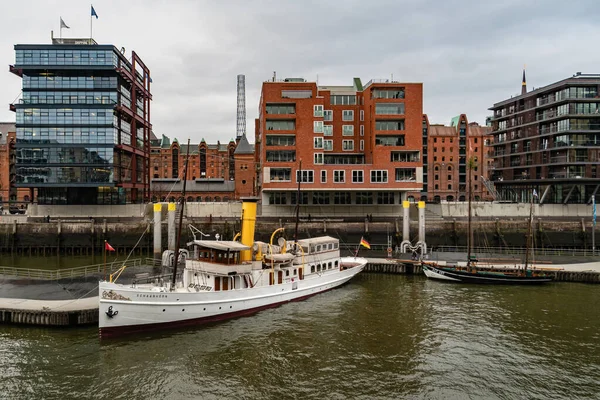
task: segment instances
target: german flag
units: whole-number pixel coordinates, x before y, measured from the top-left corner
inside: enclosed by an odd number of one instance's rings
[[[361,236],[360,245],[361,245],[367,248],[368,249],[370,249],[370,245],[369,242],[368,242],[362,237]]]

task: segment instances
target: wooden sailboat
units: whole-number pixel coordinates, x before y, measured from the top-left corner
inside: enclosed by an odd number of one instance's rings
[[[553,281],[554,275],[542,271],[531,268],[530,252],[532,245],[533,200],[536,195],[534,191],[531,197],[527,242],[526,248],[525,261],[522,266],[516,266],[510,270],[508,266],[492,265],[488,265],[484,267],[477,265],[477,259],[472,256],[472,238],[471,203],[472,192],[471,189],[471,174],[475,164],[473,158],[470,158],[467,165],[468,173],[468,219],[467,260],[465,265],[442,265],[438,262],[422,261],[422,267],[425,274],[429,278],[448,282],[467,283],[490,284],[539,284]]]

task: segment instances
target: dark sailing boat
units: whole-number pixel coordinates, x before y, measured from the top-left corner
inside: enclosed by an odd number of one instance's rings
[[[471,187],[471,174],[475,164],[473,158],[470,158],[467,165],[468,173],[468,226],[467,249],[467,261],[465,266],[454,265],[454,266],[447,265],[443,266],[436,262],[422,261],[422,267],[425,274],[428,278],[450,282],[488,284],[537,284],[549,282],[554,279],[554,275],[530,268],[530,251],[532,244],[533,204],[533,200],[536,195],[535,189],[531,198],[529,223],[525,259],[524,265],[509,271],[505,270],[496,270],[493,266],[479,267],[477,264],[477,259],[471,255],[472,243],[471,208],[471,198],[472,194]]]

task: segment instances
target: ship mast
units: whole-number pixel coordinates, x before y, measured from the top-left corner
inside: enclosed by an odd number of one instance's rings
[[[471,214],[471,197],[472,189],[472,170],[474,166],[474,162],[473,158],[470,158],[467,163],[468,175],[468,191],[467,195],[468,199],[468,224],[467,231],[468,229],[467,246],[467,267],[470,271],[471,263],[471,259],[472,237]]]
[[[527,238],[526,243],[526,248],[524,268],[525,272],[527,270],[529,262],[529,257],[531,249],[532,237],[533,214],[533,210],[534,198],[536,195],[535,189],[532,195],[531,194],[530,208],[530,212],[528,230]]]
[[[298,179],[298,185],[296,201],[296,209],[294,239],[294,243],[297,244],[298,242],[298,234],[299,220],[299,216],[301,196],[301,192],[302,170],[302,161],[300,158],[299,162]]]
[[[179,223],[174,257],[173,266],[173,273],[171,287],[171,291],[175,290],[176,281],[177,269],[179,258],[179,252],[182,229],[182,222],[184,210],[186,190],[187,174],[190,144],[190,140],[188,137],[186,156],[184,164],[183,183],[182,193],[180,201],[180,208]]]

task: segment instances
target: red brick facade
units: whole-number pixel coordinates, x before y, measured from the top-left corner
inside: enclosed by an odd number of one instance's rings
[[[16,139],[16,131],[14,123],[0,123],[0,204],[4,209],[8,209],[9,202],[14,203],[19,207],[24,206],[31,201],[32,197],[31,190],[26,188],[17,189],[11,186],[11,181],[14,182],[15,155],[14,150],[14,143]]]
[[[471,174],[471,188],[474,200],[494,200],[484,183],[488,176],[488,170],[492,161],[487,144],[492,140],[491,128],[478,125],[477,123],[468,123],[467,117],[463,114],[453,120],[452,126],[434,125],[428,125],[428,192],[427,197],[429,201],[439,202],[440,200],[455,201],[463,201],[467,199],[468,185],[468,170],[465,165],[472,156],[476,164]],[[461,141],[461,129],[465,129],[464,141]]]
[[[333,204],[399,204],[409,191],[420,191],[422,187],[422,84],[381,81],[370,81],[364,88],[359,78],[355,78],[353,86],[322,86],[299,79],[263,83],[257,123],[257,150],[260,155],[261,169],[259,178],[263,204],[294,204],[297,186],[297,174],[301,164],[306,204],[312,205]]]
[[[186,196],[188,201],[199,201],[208,202],[233,200],[241,197],[255,195],[254,186],[255,180],[254,175],[256,171],[253,149],[242,154],[236,154],[236,149],[239,143],[232,140],[226,145],[219,142],[215,145],[207,144],[203,139],[200,144],[190,144],[189,159],[187,175]],[[172,144],[167,137],[163,136],[162,140],[153,140],[150,163],[151,173],[151,201],[172,201],[176,200],[181,190],[180,185],[176,185],[178,178],[183,179],[183,169],[187,152],[187,144],[181,144],[175,139]]]

